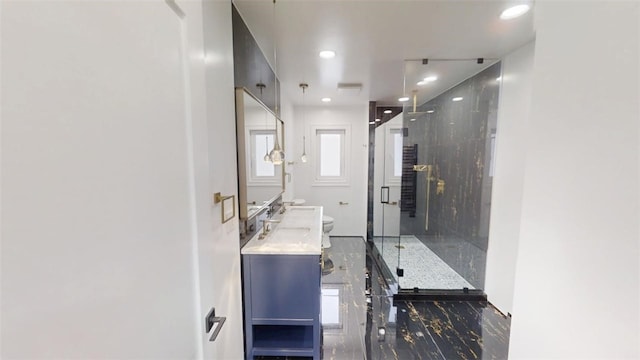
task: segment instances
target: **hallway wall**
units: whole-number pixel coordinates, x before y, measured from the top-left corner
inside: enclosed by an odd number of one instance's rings
[[[639,91],[640,5],[636,2],[604,2],[591,2],[536,2],[535,17],[537,31],[530,121],[527,129],[520,237],[515,277],[510,359],[636,359],[640,357],[639,340],[640,336],[639,211],[640,207],[639,176]]]
[[[101,358],[132,359],[242,358],[243,354],[237,219],[222,225],[220,207],[210,201],[213,191],[237,195],[235,158],[227,155],[235,150],[230,2],[177,2],[178,14],[164,2],[2,2],[0,23],[2,52],[1,215],[1,313],[2,358],[79,359]],[[204,316],[211,307],[228,321],[214,344],[204,332]]]
[[[502,62],[502,75],[498,113],[498,121],[496,137],[492,202],[487,259],[485,291],[488,295],[488,300],[505,314],[513,312],[513,298],[516,263],[520,230],[526,149],[527,129],[529,123],[535,42],[531,42],[507,55]]]

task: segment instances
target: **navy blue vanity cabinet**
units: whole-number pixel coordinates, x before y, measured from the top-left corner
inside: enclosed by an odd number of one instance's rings
[[[256,356],[289,356],[310,357],[319,360],[321,336],[320,319],[321,281],[320,255],[297,255],[247,254],[242,256],[243,264],[246,347],[246,359],[252,359]]]

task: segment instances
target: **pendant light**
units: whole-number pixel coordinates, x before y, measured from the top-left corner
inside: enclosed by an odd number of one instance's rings
[[[278,139],[278,120],[276,117],[276,128],[275,143],[274,147],[269,154],[269,157],[271,161],[274,165],[278,165],[282,164],[284,156],[282,149],[280,147]]]
[[[277,43],[276,22],[276,17],[275,8],[276,0],[273,0],[273,25],[274,43],[273,47],[274,57],[274,65],[275,99],[275,114],[276,112],[275,121],[275,128],[276,132],[275,137],[275,142],[273,150],[270,152],[269,156],[274,165],[278,165],[282,164],[284,158],[284,154],[279,144],[278,133],[278,119],[279,113],[278,109],[279,105],[278,98],[279,89],[278,88],[277,65],[277,56],[276,47]]]
[[[402,97],[398,98],[398,101],[401,102],[405,102],[409,100],[410,99],[406,94],[406,70],[407,64],[406,60],[404,61],[403,62],[403,88]]]
[[[303,130],[304,132],[305,118],[305,90],[307,89],[308,85],[309,84],[303,83],[302,82],[299,86],[301,87],[303,95],[302,96],[302,118]],[[308,161],[306,153],[306,138],[303,134],[303,152],[301,156],[301,160],[304,164]]]
[[[304,164],[305,163],[308,161],[307,156],[305,152],[306,142],[306,138],[307,137],[303,136],[303,154],[301,156],[301,160]]]
[[[265,137],[265,154],[263,160],[268,163],[271,162],[271,159],[269,154],[268,137]]]
[[[269,137],[265,135],[265,154],[263,158],[264,162],[270,163],[271,159],[269,153],[269,147],[268,143]],[[263,95],[263,89],[267,86],[263,83],[259,83],[255,85],[259,88],[260,92],[260,98],[262,102],[264,102]],[[265,129],[268,129],[268,124],[267,113],[265,110],[264,115],[265,113],[264,119],[265,117]]]

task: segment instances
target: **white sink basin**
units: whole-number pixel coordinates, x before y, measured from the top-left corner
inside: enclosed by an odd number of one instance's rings
[[[272,230],[260,240],[261,234],[256,234],[241,250],[242,254],[321,254],[322,230],[322,207],[300,206],[288,208],[286,212],[279,217],[280,223],[274,223],[270,224]]]

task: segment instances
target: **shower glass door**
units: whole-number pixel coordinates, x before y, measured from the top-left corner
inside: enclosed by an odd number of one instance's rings
[[[399,234],[400,218],[400,200],[402,169],[402,146],[403,136],[402,113],[390,119],[386,119],[382,125],[376,127],[375,134],[376,148],[374,178],[374,230],[374,244],[380,256],[387,268],[386,275],[387,281],[394,292],[397,292],[399,281],[398,272],[401,246]]]
[[[496,63],[448,90],[429,98],[420,98],[421,94],[414,90],[414,98],[405,104],[401,117],[394,124],[391,120],[379,128],[386,127],[384,140],[376,138],[376,146],[384,142],[385,155],[375,160],[384,159],[385,185],[389,186],[389,203],[383,207],[381,222],[384,228],[381,245],[385,262],[396,277],[400,289],[451,290],[483,290],[488,239],[492,175],[492,157],[496,131],[499,88],[500,63]],[[406,74],[428,72],[421,62],[406,62]],[[392,192],[391,179],[396,179],[397,190]],[[399,131],[397,139],[392,131]],[[390,177],[391,173],[400,177]]]

